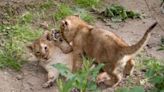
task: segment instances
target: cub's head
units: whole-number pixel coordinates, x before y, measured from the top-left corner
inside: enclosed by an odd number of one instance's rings
[[[71,42],[75,36],[77,31],[79,31],[84,28],[89,28],[89,30],[91,26],[80,18],[78,15],[71,15],[73,16],[68,16],[64,19],[62,20],[60,26],[62,35],[65,39],[66,40],[69,42]]]
[[[54,45],[52,41],[50,41],[49,34],[48,32],[46,33],[41,37],[33,42],[32,44],[27,46],[27,47],[33,55],[39,59],[46,60],[48,60],[50,57],[51,52],[52,54],[52,50],[54,47]]]
[[[45,32],[39,39],[35,40],[32,44],[27,46],[27,47],[33,55],[39,59],[46,60],[48,60],[51,56],[52,53],[55,53],[55,49],[54,51],[55,48],[60,48],[64,53],[68,53],[72,51],[72,47],[64,40],[59,32],[55,31],[50,31],[52,32],[46,31]]]
[[[75,16],[68,16],[64,19],[62,20],[60,25],[62,36],[63,34],[63,38],[64,36],[66,41],[67,40],[69,42],[71,42],[73,38],[76,33],[77,30],[78,32],[78,28],[79,30],[82,25],[86,25],[86,22],[82,21],[84,20],[81,20],[79,16],[73,15]]]

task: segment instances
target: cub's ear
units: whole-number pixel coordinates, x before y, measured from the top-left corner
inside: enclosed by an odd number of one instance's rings
[[[47,31],[45,31],[43,36],[44,36],[45,39],[51,41],[52,39],[52,37],[51,32]]]
[[[93,26],[89,25],[88,27],[89,31],[91,31],[95,28]]]
[[[26,46],[29,51],[32,52],[34,47],[32,44],[30,44]]]

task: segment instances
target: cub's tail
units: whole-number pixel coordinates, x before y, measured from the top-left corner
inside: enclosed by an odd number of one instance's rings
[[[147,30],[141,40],[137,43],[131,46],[126,47],[122,49],[124,54],[134,54],[138,52],[139,50],[140,52],[140,50],[147,42],[150,36],[150,34],[151,32],[158,23],[156,22],[152,24]]]

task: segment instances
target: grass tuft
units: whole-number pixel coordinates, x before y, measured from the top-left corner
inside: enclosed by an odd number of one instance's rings
[[[72,9],[67,5],[65,4],[59,4],[58,9],[58,11],[53,14],[54,17],[56,21],[58,21],[69,15],[72,15],[73,13]]]
[[[26,12],[21,15],[23,16],[20,16],[19,21],[22,23],[28,23],[32,22],[33,18],[33,16],[31,12],[26,11]]]
[[[93,7],[97,6],[100,2],[100,0],[75,0],[75,4],[76,3],[81,6],[84,7]]]
[[[89,23],[92,23],[95,19],[89,12],[84,9],[77,7],[76,6],[74,10],[74,14],[76,14],[80,15],[80,17],[85,21]]]
[[[46,0],[45,2],[40,5],[40,8],[45,10],[49,9],[55,5],[56,4],[52,1],[54,0]]]
[[[14,25],[4,25],[0,27],[1,28],[2,28],[5,35],[7,39],[5,41],[5,45],[0,52],[0,68],[4,68],[7,67],[12,68],[16,70],[19,70],[20,69],[23,62],[22,61],[22,54],[26,51],[24,50],[25,46],[25,42],[26,43],[29,41],[31,41],[35,39],[39,36],[40,36],[40,35],[42,31],[33,31],[29,24],[18,24]]]
[[[141,15],[138,13],[131,11],[128,10],[123,7],[124,6],[114,4],[112,5],[109,7],[108,7],[102,12],[103,16],[108,17],[114,22],[119,22],[123,21],[128,18],[132,18],[133,19],[137,18],[141,18]]]
[[[164,37],[162,37],[161,40],[160,48],[156,50],[158,50],[159,51],[164,50]]]
[[[59,78],[57,82],[60,92],[72,92],[72,91],[74,92],[74,90],[78,90],[78,92],[100,92],[96,84],[96,77],[98,74],[100,69],[104,66],[103,64],[99,64],[99,65],[93,68],[91,68],[92,66],[93,60],[87,58],[83,58],[83,63],[84,61],[83,65],[82,69],[81,69],[75,73],[73,74],[63,65],[59,64],[55,64],[54,67],[58,69],[61,74],[62,75],[66,77],[67,78],[67,82],[65,82],[60,79]]]

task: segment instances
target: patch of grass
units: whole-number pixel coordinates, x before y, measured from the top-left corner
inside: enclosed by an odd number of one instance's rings
[[[103,16],[111,18],[112,21],[115,22],[119,22],[123,21],[128,18],[132,18],[132,19],[136,18],[140,18],[141,17],[140,14],[132,11],[130,11],[126,9],[122,6],[120,5],[116,5],[115,4],[111,5],[110,7],[108,7],[101,13]]]
[[[32,22],[33,18],[33,14],[31,12],[27,11],[26,12],[22,14],[19,18],[19,22],[24,23],[28,23]]]
[[[65,82],[60,79],[59,78],[57,82],[60,92],[71,92],[76,89],[77,90],[79,91],[77,92],[100,92],[98,88],[97,89],[96,81],[96,77],[99,72],[100,69],[104,66],[103,64],[99,64],[99,65],[93,68],[91,68],[93,60],[85,58],[83,58],[83,63],[84,61],[82,69],[77,72],[73,74],[63,65],[59,64],[54,65],[54,67],[58,69],[61,74],[62,75],[66,77],[67,78],[67,82]]]
[[[142,66],[145,70],[146,68],[145,76],[144,78],[145,82],[148,82],[152,84],[154,86],[151,89],[144,91],[144,87],[142,86],[131,86],[118,88],[117,87],[116,92],[163,92],[164,90],[164,65],[163,61],[158,60],[153,58],[145,58],[143,59],[142,60]]]
[[[54,6],[55,4],[53,0],[46,0],[45,2],[41,4],[39,8],[46,10]]]
[[[85,21],[89,23],[92,23],[95,19],[89,12],[84,9],[76,7],[74,9],[74,14],[76,14],[80,15],[81,18]]]
[[[16,70],[19,70],[21,68],[22,62],[21,63],[22,59],[22,54],[24,53],[25,49],[24,50],[25,46],[25,42],[26,43],[29,41],[31,41],[35,39],[40,35],[42,31],[36,31],[32,30],[31,26],[28,24],[18,24],[14,25],[2,25],[0,28],[2,28],[4,33],[7,35],[5,35],[7,39],[6,38],[5,42],[6,40],[5,45],[6,46],[2,47],[4,49],[0,51],[0,68],[4,68],[7,67],[12,68]]]
[[[53,17],[54,17],[56,21],[58,21],[69,15],[72,15],[73,13],[72,9],[67,5],[65,4],[59,4],[58,9],[53,15]]]
[[[100,0],[74,0],[75,2],[76,3],[81,6],[84,7],[93,7],[97,6],[100,2]]]
[[[127,88],[129,87],[124,87],[116,89],[116,91],[114,92],[145,92],[143,88],[144,87],[138,86],[133,86],[135,87]]]
[[[148,78],[148,81],[154,85],[154,88],[151,89],[151,92],[163,92],[164,90],[164,64],[160,62],[164,62],[163,61],[159,62],[159,60],[152,58],[149,59],[147,59],[144,61],[147,68],[146,75],[145,73],[147,80]]]
[[[58,7],[58,11],[53,14],[54,17],[56,21],[58,21],[62,19],[67,16],[72,15],[76,15],[76,14],[80,15],[81,18],[85,21],[89,23],[93,22],[95,18],[87,11],[84,9],[77,7],[72,7],[72,8],[65,4],[60,4]]]
[[[145,57],[141,60],[142,62],[142,67],[145,71],[146,68],[145,78],[144,81],[147,82],[151,83],[153,86],[148,92],[162,92],[163,89],[164,91],[164,65],[163,61],[155,59],[156,58],[151,58]]]
[[[156,50],[159,50],[157,51],[164,50],[164,37],[162,37],[161,40],[160,48]]]

